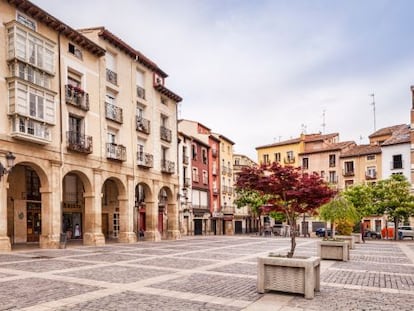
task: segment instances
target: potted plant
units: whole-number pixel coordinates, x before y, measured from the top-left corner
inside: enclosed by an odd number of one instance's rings
[[[236,184],[236,190],[239,194],[245,191],[253,191],[260,194],[266,199],[262,208],[263,212],[280,212],[284,214],[290,226],[290,249],[286,255],[280,255],[258,258],[258,282],[257,287],[259,292],[271,290],[305,294],[305,298],[314,298],[314,290],[319,291],[320,275],[320,261],[318,257],[303,258],[293,257],[296,245],[297,221],[304,213],[311,215],[322,205],[328,202],[334,196],[335,191],[315,173],[309,174],[302,172],[301,168],[296,168],[292,166],[281,166],[278,162],[257,167],[246,167],[239,174]]]

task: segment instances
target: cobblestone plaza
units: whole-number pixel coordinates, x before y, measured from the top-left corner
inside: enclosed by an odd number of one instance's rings
[[[65,249],[52,250],[34,249],[15,250],[10,253],[0,253],[0,310],[72,310],[96,311],[101,310],[232,310],[400,310],[412,310],[414,305],[414,243],[410,240],[394,242],[390,241],[368,241],[364,244],[357,244],[355,249],[351,251],[351,261],[343,262],[323,260],[321,270],[321,290],[313,300],[306,300],[302,296],[277,293],[260,294],[256,293],[256,257],[272,251],[287,251],[291,240],[283,238],[267,238],[243,236],[235,237],[209,237],[189,238],[176,241],[140,242],[133,244],[111,244],[101,247],[89,247],[71,244]],[[316,255],[316,239],[298,239],[296,255]]]

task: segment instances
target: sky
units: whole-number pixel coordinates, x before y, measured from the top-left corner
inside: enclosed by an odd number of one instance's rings
[[[414,84],[414,40],[412,40],[414,1],[406,0],[229,0],[52,0],[31,0],[38,6],[75,29],[97,26],[103,26],[152,60],[169,76],[165,82],[166,87],[182,97],[183,101],[179,105],[179,118],[197,121],[235,142],[234,151],[257,161],[256,147],[297,137],[302,133],[339,133],[341,142],[351,140],[359,144],[368,142],[368,136],[380,128],[398,124],[409,124],[412,100],[410,86]]]

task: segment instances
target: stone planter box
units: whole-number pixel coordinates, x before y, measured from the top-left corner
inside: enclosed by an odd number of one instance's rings
[[[258,257],[257,290],[260,294],[270,290],[283,292],[304,294],[306,299],[313,299],[315,294],[313,293],[320,290],[320,258],[316,257],[302,258],[272,257]]]
[[[318,256],[322,259],[330,259],[334,260],[347,261],[350,259],[349,254],[349,242],[345,241],[332,241],[326,240],[328,241],[319,241],[318,244]]]
[[[362,242],[362,238],[361,233],[351,233],[351,236],[355,237],[354,238],[354,242],[356,243],[360,243]]]
[[[350,249],[355,249],[355,238],[351,235],[347,236],[349,235],[336,235],[335,238],[338,239],[346,241],[350,242],[349,243]]]

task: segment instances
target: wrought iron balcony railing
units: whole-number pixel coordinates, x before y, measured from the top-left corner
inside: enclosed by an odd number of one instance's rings
[[[136,116],[136,130],[142,132],[146,134],[150,134],[150,120],[143,118],[139,116]]]
[[[112,143],[108,143],[106,144],[106,148],[107,158],[109,159],[122,161],[126,161],[126,148],[125,146]]]
[[[355,174],[354,170],[352,169],[353,170],[349,169],[344,169],[343,172],[343,176],[354,176]]]
[[[81,134],[75,131],[68,131],[67,134],[67,148],[70,150],[78,152],[87,153],[92,153],[92,146],[93,148],[92,141],[92,136],[89,136]]]
[[[377,174],[376,171],[372,172],[371,170],[370,172],[366,172],[365,175],[365,179],[368,180],[373,180],[377,178]]]
[[[153,155],[148,153],[142,152],[137,152],[137,165],[142,167],[151,168],[153,167]]]
[[[164,126],[161,126],[160,129],[160,135],[161,139],[165,141],[170,142],[172,141],[172,131]]]
[[[113,71],[109,69],[106,69],[106,80],[111,83],[115,85],[117,85],[117,73],[116,73]]]
[[[105,116],[106,118],[114,121],[121,124],[123,123],[123,112],[122,108],[119,107],[109,103],[105,103]]]
[[[79,108],[85,111],[89,111],[89,95],[83,90],[77,87],[75,87],[71,85],[66,85],[65,88],[65,99],[67,104],[70,104]]]
[[[171,161],[167,160],[161,160],[161,172],[165,173],[172,174],[175,172],[175,163]]]

